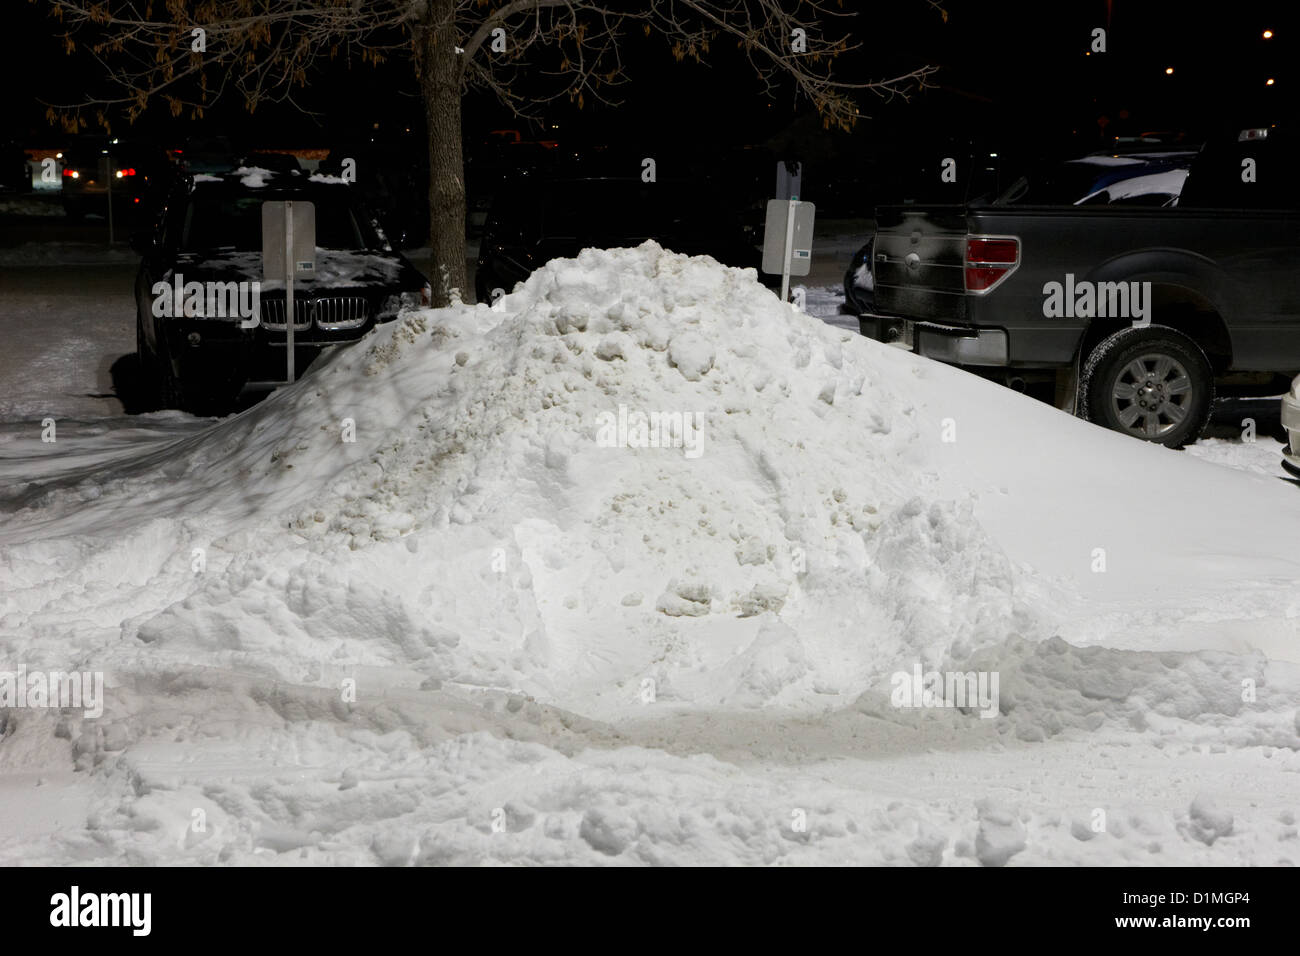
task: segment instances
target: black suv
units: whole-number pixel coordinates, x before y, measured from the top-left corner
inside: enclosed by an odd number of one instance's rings
[[[528,178],[497,192],[481,238],[476,274],[476,295],[479,302],[491,302],[493,289],[510,290],[551,259],[576,256],[584,247],[608,248],[634,246],[651,238],[672,251],[692,255],[710,255],[726,265],[757,268],[760,263],[758,230],[744,221],[744,208],[726,198],[727,193],[700,181],[661,181],[648,183],[628,178]]]
[[[299,172],[277,174],[263,171],[178,177],[155,213],[154,227],[132,235],[132,246],[143,256],[135,287],[137,306],[137,353],[143,375],[159,405],[213,413],[227,410],[245,385],[283,381],[286,371],[287,332],[283,282],[263,282],[261,208],[265,201],[309,201],[314,203],[317,247],[314,275],[295,278],[294,306],[295,368],[299,375],[326,347],[359,340],[378,323],[393,320],[401,308],[429,304],[431,290],[424,276],[393,248],[350,186]],[[260,290],[255,316],[249,314],[254,281]],[[184,289],[196,282],[197,298]]]

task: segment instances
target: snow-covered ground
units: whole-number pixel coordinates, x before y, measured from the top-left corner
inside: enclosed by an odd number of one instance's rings
[[[0,671],[102,673],[102,716],[31,705],[0,710],[0,863],[521,863],[1274,864],[1300,861],[1296,816],[1300,778],[1297,489],[1217,443],[1188,455],[1132,441],[962,372],[862,338],[827,286],[810,287],[803,315],[741,272],[646,245],[551,263],[498,304],[409,313],[244,413],[212,424],[172,414],[73,424],[46,443],[35,420],[0,430]],[[924,671],[971,674],[985,698],[952,708],[925,695]]]
[[[855,332],[859,331],[859,321],[857,316],[847,311],[845,307],[845,293],[842,285],[834,286],[814,286],[804,287],[805,310],[808,314],[816,317],[833,326]]]
[[[62,205],[56,201],[50,201],[50,197],[40,195],[0,194],[0,215],[54,217],[61,217],[65,214]]]

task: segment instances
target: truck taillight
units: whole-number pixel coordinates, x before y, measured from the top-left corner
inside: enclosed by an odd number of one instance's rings
[[[1019,241],[1014,238],[992,237],[968,237],[965,260],[965,288],[967,292],[982,293],[989,291],[1015,270],[1019,259]]]

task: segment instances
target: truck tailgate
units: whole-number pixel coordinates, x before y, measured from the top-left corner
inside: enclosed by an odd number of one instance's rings
[[[878,208],[873,268],[876,308],[884,313],[960,322],[967,321],[964,267],[968,222],[963,207],[940,207],[904,206]]]

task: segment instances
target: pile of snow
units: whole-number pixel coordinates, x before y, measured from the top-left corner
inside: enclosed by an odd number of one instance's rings
[[[148,644],[148,657],[249,666],[290,681],[306,663],[340,651],[379,665],[417,658],[424,678],[508,687],[585,708],[651,676],[661,698],[678,694],[696,703],[815,699],[818,694],[859,694],[903,662],[1004,640],[1017,615],[1010,567],[983,537],[966,504],[923,503],[913,495],[917,432],[905,399],[879,377],[854,339],[780,305],[747,274],[647,247],[633,252],[593,252],[547,269],[497,306],[416,313],[335,361],[296,390],[118,477],[51,491],[41,511],[75,510],[83,527],[100,514],[122,551],[127,516],[146,529],[183,521],[205,529],[206,571],[185,581],[187,596],[128,628],[127,636]],[[366,596],[356,563],[383,565]],[[211,642],[217,631],[240,636],[227,651]],[[384,627],[356,625],[382,609]]]
[[[1167,861],[1274,859],[1289,831],[1277,771],[1297,771],[1296,669],[1246,647],[1080,646],[1135,622],[1133,607],[1113,602],[1086,616],[1079,582],[1026,567],[1033,550],[995,503],[1024,468],[1011,451],[1037,440],[1040,459],[1027,470],[1049,485],[1070,472],[1072,493],[1128,459],[1156,478],[1179,468],[1191,493],[1220,495],[1220,481],[1263,482],[1107,434],[976,379],[828,326],[781,303],[747,272],[645,245],[552,262],[496,304],[410,312],[250,411],[142,456],[23,487],[0,530],[0,669],[104,671],[108,687],[103,718],[32,708],[1,711],[0,775],[18,812],[0,830],[0,861],[84,858],[241,863],[284,854],[312,862],[756,862],[1151,861],[1152,832],[1162,833]],[[1141,760],[1161,774],[1206,749],[1264,755],[1253,817],[1156,786],[1164,811],[1128,806],[1100,841],[1088,815],[1098,800],[1132,800],[1127,774]],[[899,707],[900,675],[934,670],[998,676],[992,707]],[[25,777],[57,780],[84,799],[85,820],[31,834],[40,792]],[[1074,792],[1079,755],[1143,744],[1103,795]],[[1034,533],[1074,548],[1073,529],[1033,510]],[[1051,795],[1033,795],[1050,745],[1064,776]],[[1006,803],[1008,787],[1047,806],[1017,810]],[[1067,617],[1088,631],[1062,640]],[[1249,570],[1286,564],[1282,551]]]

